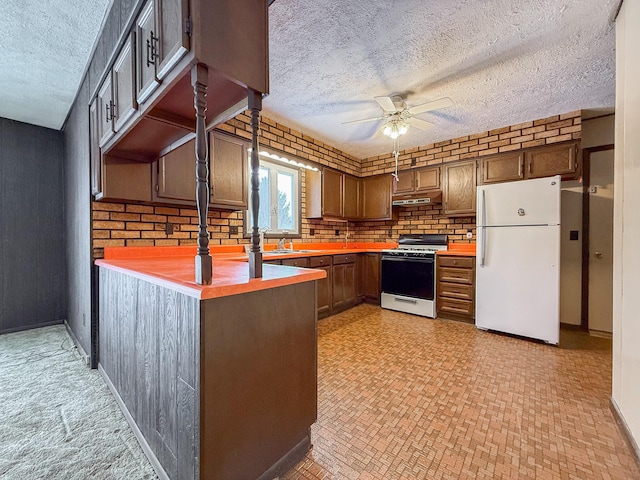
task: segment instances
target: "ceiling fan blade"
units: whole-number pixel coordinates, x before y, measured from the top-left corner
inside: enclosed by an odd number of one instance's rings
[[[394,112],[397,110],[395,105],[391,97],[385,96],[381,96],[379,97],[374,97],[378,104],[382,107],[384,111],[389,112]]]
[[[369,122],[383,119],[385,117],[381,116],[377,116],[379,117],[374,117],[363,119],[345,122],[341,123],[344,125],[349,124],[355,124]]]
[[[452,105],[453,103],[452,99],[448,97],[444,97],[444,98],[409,108],[408,110],[410,114],[414,115],[422,113],[433,110],[444,108]]]
[[[416,118],[411,117],[404,120],[410,125],[418,129],[422,130],[426,130],[433,127],[434,125],[435,124]]]

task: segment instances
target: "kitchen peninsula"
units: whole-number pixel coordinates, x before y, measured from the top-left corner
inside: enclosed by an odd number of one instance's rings
[[[133,259],[127,248],[105,250],[105,259],[96,262],[99,271],[100,369],[157,472],[164,473],[170,478],[270,479],[285,471],[302,458],[310,446],[309,426],[316,421],[317,408],[316,335],[316,280],[325,277],[324,271],[265,265],[262,279],[249,279],[248,263],[229,260],[215,260],[212,285],[197,285],[194,281],[193,249],[155,247],[139,250]]]

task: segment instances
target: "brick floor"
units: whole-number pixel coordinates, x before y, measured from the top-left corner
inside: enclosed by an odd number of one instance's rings
[[[611,341],[574,331],[562,331],[560,347],[477,330],[473,325],[452,321],[428,319],[385,310],[369,305],[363,305],[319,322],[318,355],[318,421],[312,428],[313,449],[284,479],[580,479],[640,479],[640,471],[632,452],[618,429],[610,409],[611,375]]]

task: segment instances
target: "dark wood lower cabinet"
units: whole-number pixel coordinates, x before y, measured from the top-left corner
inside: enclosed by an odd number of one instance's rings
[[[437,281],[436,289],[437,293],[437,316],[470,322],[474,322],[475,314],[475,257],[467,256],[444,256],[438,256],[436,273]]]
[[[364,300],[369,302],[376,303],[380,303],[381,283],[381,255],[377,253],[363,253],[362,276],[362,287]]]

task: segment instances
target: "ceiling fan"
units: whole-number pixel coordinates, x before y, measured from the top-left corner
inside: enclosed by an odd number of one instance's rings
[[[405,134],[411,126],[421,130],[426,130],[434,126],[433,123],[414,117],[416,115],[450,106],[454,103],[448,96],[437,100],[414,106],[409,108],[400,95],[393,96],[380,96],[374,98],[383,110],[383,114],[379,116],[364,119],[345,122],[342,124],[355,124],[381,120],[386,120],[382,127],[382,133],[394,139],[401,135]]]

